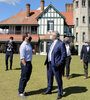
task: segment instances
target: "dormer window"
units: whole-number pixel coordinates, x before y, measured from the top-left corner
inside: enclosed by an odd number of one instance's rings
[[[82,0],[82,7],[85,7],[86,0]]]

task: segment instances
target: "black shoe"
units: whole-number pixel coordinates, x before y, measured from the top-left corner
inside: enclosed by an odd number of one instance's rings
[[[47,91],[43,93],[41,94],[43,95],[52,94],[52,92],[51,91]]]
[[[26,96],[28,96],[28,93],[26,92],[23,94]]]
[[[4,70],[7,71],[8,71],[8,69]]]
[[[9,69],[12,70],[12,68]]]
[[[62,95],[58,95],[57,100],[62,98]]]

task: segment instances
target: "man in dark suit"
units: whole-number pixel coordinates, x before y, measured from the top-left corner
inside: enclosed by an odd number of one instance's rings
[[[65,61],[66,73],[66,79],[70,80],[69,79],[70,77],[69,76],[70,72],[70,68],[71,56],[71,52],[69,39],[68,37],[65,37],[64,41],[66,49],[66,57]],[[63,71],[63,75],[64,77],[64,73]]]
[[[51,36],[50,37],[51,41],[52,40],[54,41],[52,42],[51,43],[49,50],[47,54],[47,59],[46,57],[45,65],[47,65],[47,82],[48,80],[47,90],[44,94],[43,92],[44,96],[46,94],[51,94],[53,82],[53,76],[55,76],[57,82],[58,88],[58,95],[57,99],[60,99],[61,98],[63,94],[63,90],[61,89],[63,89],[62,84],[62,71],[63,67],[62,69],[63,66],[62,66],[66,56],[66,52],[64,43],[60,40],[58,38],[59,36],[57,32],[52,32]]]
[[[85,45],[82,46],[81,53],[80,57],[81,63],[84,62],[84,71],[85,75],[84,79],[87,79],[88,77],[88,66],[90,63],[90,48],[89,41],[87,39],[85,42]]]
[[[11,37],[8,39],[10,40],[5,43],[5,47],[6,51],[5,49],[6,55],[5,59],[6,67],[6,72],[8,69],[8,60],[10,56],[10,70],[12,70],[12,65],[13,59],[13,55],[15,48],[15,43],[13,41],[13,37]]]

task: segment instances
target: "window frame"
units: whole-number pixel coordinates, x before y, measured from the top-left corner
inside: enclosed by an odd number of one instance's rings
[[[82,7],[86,7],[86,0],[82,0]]]
[[[82,22],[85,23],[85,16],[82,17]]]
[[[80,7],[79,6],[79,1],[76,1],[76,8]]]
[[[54,21],[52,20],[48,20],[47,23],[47,31],[54,31]],[[53,30],[49,29],[49,22],[53,22]]]
[[[76,18],[76,26],[80,25],[79,24],[79,18]]]
[[[78,42],[78,32],[76,32],[76,42]]]
[[[82,42],[86,41],[85,40],[85,32],[83,32],[82,37]]]

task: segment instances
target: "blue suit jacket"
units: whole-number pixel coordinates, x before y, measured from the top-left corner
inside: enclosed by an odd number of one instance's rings
[[[51,62],[52,66],[57,67],[59,67],[63,65],[66,55],[66,53],[65,44],[60,40],[58,40],[52,52],[51,57]],[[46,64],[48,64],[48,54],[47,52],[47,57],[45,63]],[[51,42],[51,44],[52,44],[52,43]],[[50,46],[51,46],[51,45],[50,44]],[[50,47],[49,46],[49,48],[50,48]],[[49,50],[48,51],[49,53]]]
[[[80,59],[83,59],[85,63],[86,62],[90,62],[90,45],[89,48],[89,52],[87,52],[87,46],[83,45],[82,49],[81,50]]]

